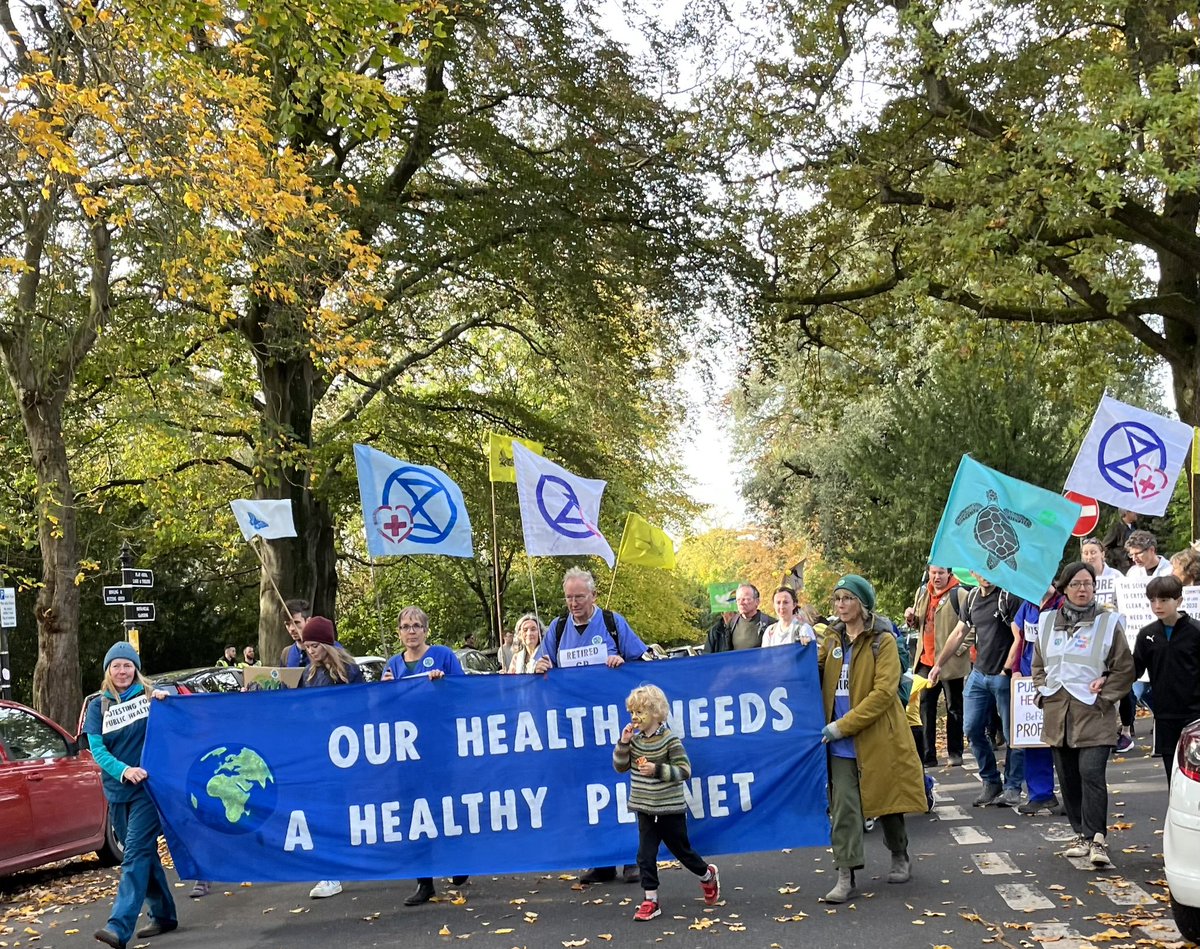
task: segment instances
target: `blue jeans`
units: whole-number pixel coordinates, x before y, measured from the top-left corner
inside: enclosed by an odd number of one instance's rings
[[[160,819],[156,807],[144,787],[139,787],[132,799],[126,802],[112,802],[110,806],[115,831],[124,844],[122,872],[114,905],[108,921],[108,928],[124,943],[132,941],[143,904],[148,902],[151,918],[162,924],[177,923],[176,909],[168,882],[158,854],[158,838],[160,831]]]
[[[1023,779],[1023,756],[1011,754],[1010,729],[1010,679],[1006,674],[984,675],[977,670],[972,670],[964,687],[964,731],[979,766],[979,774],[985,786],[1002,784],[995,754],[986,732],[993,710],[998,711],[1005,740],[1010,745],[1003,785],[1007,789],[1021,790]]]

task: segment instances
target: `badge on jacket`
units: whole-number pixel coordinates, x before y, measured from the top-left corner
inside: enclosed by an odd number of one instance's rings
[[[832,651],[832,658],[840,660],[843,656],[843,652],[841,646],[836,646]]]

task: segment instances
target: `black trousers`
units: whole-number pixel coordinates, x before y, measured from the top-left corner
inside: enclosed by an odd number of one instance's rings
[[[1096,834],[1107,836],[1108,796],[1106,780],[1106,768],[1111,749],[1109,745],[1079,748],[1053,747],[1053,754],[1065,811],[1073,829],[1091,841]]]
[[[660,845],[664,844],[683,866],[698,876],[702,876],[707,872],[708,864],[694,849],[690,843],[687,831],[686,812],[673,814],[653,815],[638,812],[639,845],[637,859],[643,890],[656,891],[659,884],[657,864]]]
[[[1160,717],[1155,718],[1155,748],[1161,749],[1165,775],[1169,787],[1176,762],[1177,745],[1183,731],[1188,723],[1188,719],[1175,719]]]
[[[946,702],[946,734],[948,755],[961,757],[963,753],[963,703],[964,679],[941,679],[937,685],[922,692],[920,697],[921,713],[924,731],[924,745],[921,754],[923,764],[934,766],[937,762],[936,740],[939,696],[944,694]],[[916,673],[927,677],[930,667],[922,664],[916,667]]]

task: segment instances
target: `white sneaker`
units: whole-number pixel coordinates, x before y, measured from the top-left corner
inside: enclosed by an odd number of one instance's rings
[[[1078,834],[1063,852],[1064,856],[1069,857],[1079,857],[1088,856],[1090,852],[1090,842],[1082,834]]]
[[[332,880],[325,880],[317,883],[310,891],[310,897],[315,899],[331,897],[342,892],[342,886],[340,881]]]
[[[1112,862],[1109,857],[1107,845],[1104,836],[1100,834],[1096,834],[1094,839],[1090,844],[1089,853],[1090,861],[1094,867],[1099,868],[1112,867]]]

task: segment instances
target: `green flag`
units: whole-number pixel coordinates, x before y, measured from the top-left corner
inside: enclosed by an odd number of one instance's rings
[[[709,584],[710,613],[729,613],[737,611],[736,592],[739,585],[737,581],[731,582]]]

